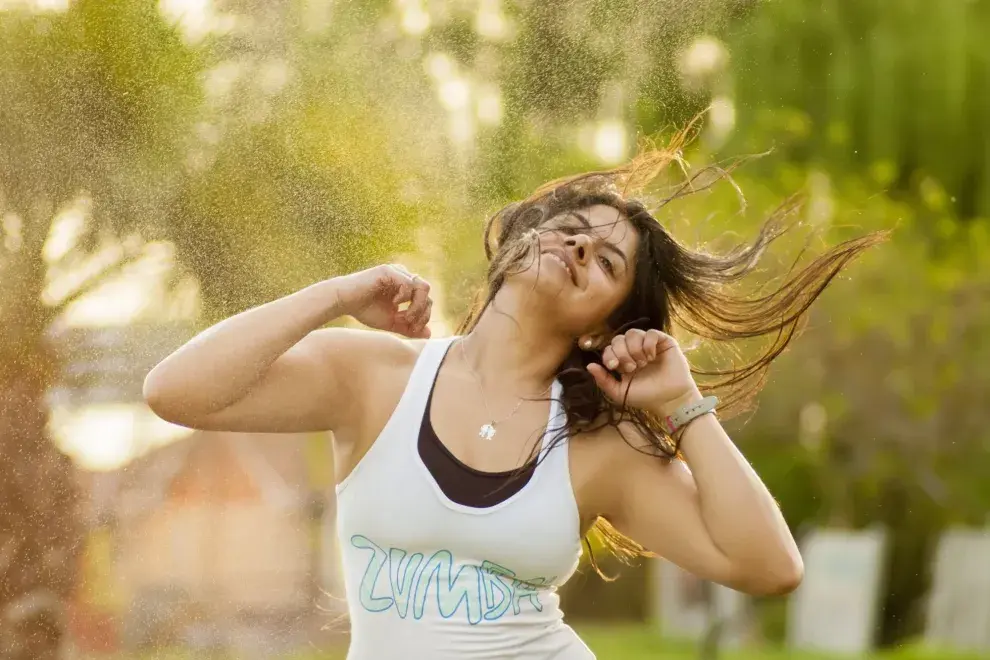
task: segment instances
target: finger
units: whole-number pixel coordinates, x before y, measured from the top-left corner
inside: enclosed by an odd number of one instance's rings
[[[399,279],[402,275],[400,275],[393,279],[393,284],[396,288],[396,292],[392,299],[392,303],[397,306],[412,301],[413,288],[411,282],[405,279]]]
[[[380,286],[387,291],[394,291],[391,302],[395,305],[401,305],[411,300],[412,290],[411,274],[400,265],[390,264],[385,267],[383,276]]]
[[[425,320],[428,311],[430,300],[429,295],[430,291],[430,287],[429,283],[415,275],[410,278],[410,284],[412,288],[412,293],[411,302],[407,310],[410,317],[414,323],[422,321],[425,325]]]
[[[631,357],[628,349],[626,345],[626,341],[624,335],[619,335],[612,339],[610,346],[619,363],[618,370],[627,373],[632,373],[637,367],[635,360]]]
[[[644,350],[644,341],[646,334],[644,331],[637,329],[628,330],[624,335],[625,345],[630,356],[640,368],[648,365],[649,359]]]
[[[620,365],[618,357],[615,354],[610,344],[602,351],[602,362],[609,370],[614,371],[619,369]]]
[[[390,329],[391,331],[402,335],[409,338],[429,338],[431,334],[430,329],[425,325],[412,321],[406,311],[400,311],[395,315],[393,323]]]
[[[598,387],[610,398],[614,400],[618,398],[618,394],[621,384],[603,367],[597,363],[589,363],[586,368],[594,379]]]
[[[643,349],[648,359],[652,361],[656,359],[658,354],[658,348],[662,339],[663,333],[655,329],[651,329],[645,333]]]
[[[425,311],[423,317],[422,325],[427,325],[432,318],[432,309],[434,302],[432,298],[428,298],[427,302],[427,306]]]
[[[669,349],[678,347],[678,342],[673,336],[658,330],[656,330],[659,336],[657,348],[657,355],[661,354]]]
[[[421,314],[415,317],[411,317],[410,324],[414,332],[419,336],[421,335],[423,330],[427,325],[431,318],[431,312],[433,303],[432,299],[428,299],[427,302],[425,311]]]

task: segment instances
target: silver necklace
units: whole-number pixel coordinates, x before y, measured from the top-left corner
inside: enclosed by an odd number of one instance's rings
[[[525,399],[520,398],[510,413],[500,419],[496,420],[492,414],[487,401],[487,398],[482,379],[470,363],[464,347],[464,341],[463,339],[458,342],[460,346],[463,359],[474,377],[477,381],[482,395],[483,404],[490,420],[479,428],[478,437],[489,442],[496,436],[496,426],[512,417],[518,411]],[[540,393],[544,394],[550,389],[550,385]]]

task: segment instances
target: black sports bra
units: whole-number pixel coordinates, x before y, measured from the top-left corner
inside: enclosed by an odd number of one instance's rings
[[[532,460],[521,469],[502,472],[486,472],[477,470],[465,464],[452,454],[437,436],[431,421],[431,404],[436,381],[434,380],[427,401],[417,442],[418,452],[423,462],[446,497],[456,503],[473,508],[487,508],[504,501],[522,489],[532,477],[537,466],[536,460]]]

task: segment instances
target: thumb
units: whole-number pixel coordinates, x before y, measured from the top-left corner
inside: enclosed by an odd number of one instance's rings
[[[616,379],[601,365],[597,363],[592,363],[587,365],[587,370],[592,375],[598,386],[606,395],[614,400],[619,390],[620,382]]]

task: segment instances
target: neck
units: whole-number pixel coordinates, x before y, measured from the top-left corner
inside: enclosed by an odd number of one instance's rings
[[[537,395],[549,388],[560,366],[574,347],[574,338],[553,332],[546,324],[545,315],[527,303],[526,297],[499,294],[484,312],[475,326],[463,341],[461,358],[468,361],[468,367],[476,372],[492,395],[497,391],[524,397]]]

